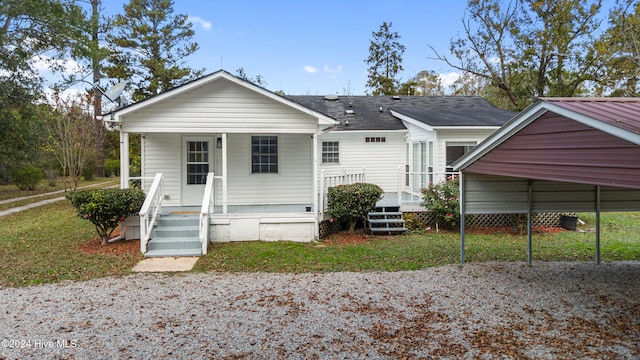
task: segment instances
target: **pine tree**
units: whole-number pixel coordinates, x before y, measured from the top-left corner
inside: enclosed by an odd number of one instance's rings
[[[109,58],[110,65],[105,67],[105,72],[112,78],[125,79],[130,82],[133,93],[133,100],[137,101],[162,92],[183,84],[196,78],[202,74],[205,69],[195,70],[185,66],[186,58],[198,50],[198,43],[190,41],[195,33],[185,14],[174,14],[173,0],[132,0],[129,4],[124,7],[124,14],[116,16],[115,22],[116,32],[109,40],[115,50]]]
[[[369,57],[364,61],[369,65],[367,87],[372,89],[372,95],[391,95],[396,94],[399,86],[399,81],[395,78],[399,72],[403,70],[402,63],[402,57],[405,50],[405,46],[399,43],[400,35],[396,32],[391,32],[392,23],[383,22],[378,32],[372,32],[373,39],[371,40],[369,48]]]

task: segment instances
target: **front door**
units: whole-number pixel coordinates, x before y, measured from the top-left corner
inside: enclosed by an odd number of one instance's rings
[[[182,184],[182,206],[201,206],[208,172],[213,171],[212,160],[213,162],[213,138],[209,137],[183,137],[183,159]]]

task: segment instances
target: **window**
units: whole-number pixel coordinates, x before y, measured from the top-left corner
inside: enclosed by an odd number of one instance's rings
[[[322,141],[322,163],[325,164],[339,163],[339,141]]]
[[[386,142],[386,137],[365,137],[365,142],[368,143],[382,143]]]
[[[450,167],[453,163],[475,147],[477,145],[474,143],[446,143],[446,164],[447,168],[446,171],[450,172],[454,170]]]
[[[209,169],[209,141],[187,141],[187,184],[194,185],[206,184],[206,180]]]
[[[278,173],[278,140],[277,136],[251,136],[251,155],[252,153],[251,170],[252,173]]]

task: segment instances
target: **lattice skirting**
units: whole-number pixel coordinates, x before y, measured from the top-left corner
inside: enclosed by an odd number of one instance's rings
[[[465,217],[465,228],[478,227],[511,227],[516,226],[521,222],[526,225],[526,214],[472,214]],[[560,213],[535,213],[533,217],[533,226],[556,227],[560,227]],[[435,226],[433,214],[425,210],[418,212],[403,212],[405,220],[412,218],[426,226]],[[319,233],[320,239],[324,238],[330,235],[342,231],[341,224],[337,222],[332,222],[328,220],[320,222],[319,229]],[[407,224],[408,228],[411,225]]]
[[[342,230],[341,225],[339,222],[332,222],[329,220],[325,220],[320,222],[319,227],[319,235],[320,239],[322,239],[332,234],[340,232]]]
[[[526,214],[471,214],[465,216],[465,227],[496,227],[515,226],[522,221],[526,224]],[[558,227],[560,226],[560,213],[535,213],[533,216],[533,226]],[[421,221],[422,223],[430,226],[435,225],[432,213],[425,211],[419,212],[404,212],[404,214],[411,214]]]

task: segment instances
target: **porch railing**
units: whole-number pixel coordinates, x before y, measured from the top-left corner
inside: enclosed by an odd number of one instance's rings
[[[334,186],[341,185],[356,183],[361,183],[366,182],[366,172],[363,167],[362,172],[346,173],[345,171],[343,174],[337,175],[325,175],[325,170],[321,170],[321,187],[319,203],[320,205],[320,211],[322,216],[327,207],[327,193],[329,188]]]
[[[161,211],[164,197],[163,174],[158,172],[155,176],[149,191],[141,208],[140,213],[140,247],[142,254],[146,253],[148,241],[150,240],[154,226]]]
[[[199,219],[199,236],[202,248],[202,255],[206,255],[208,246],[210,230],[210,214],[214,212],[215,196],[214,186],[215,180],[214,172],[208,172],[203,199]]]

